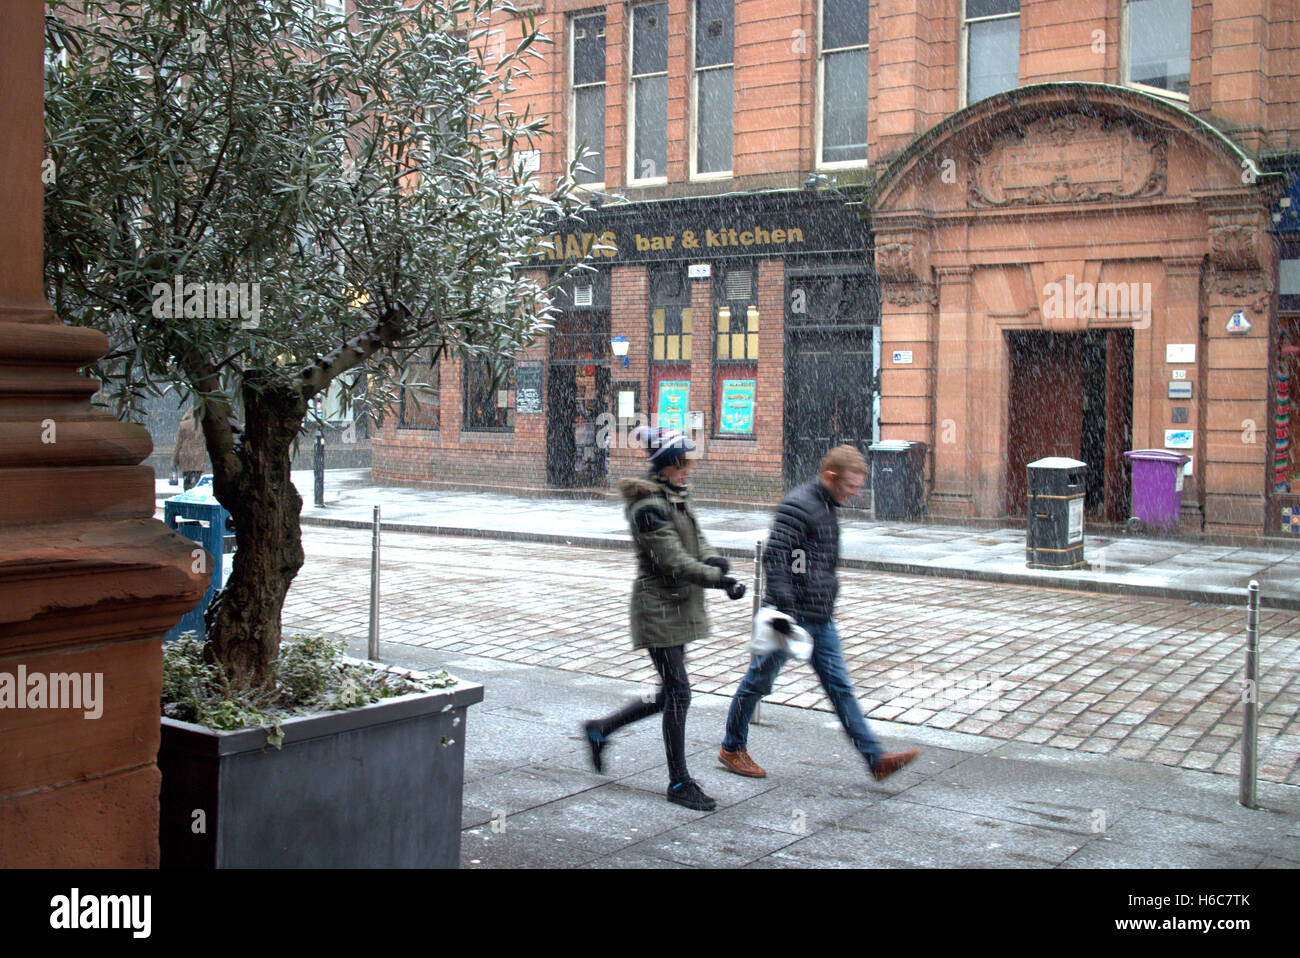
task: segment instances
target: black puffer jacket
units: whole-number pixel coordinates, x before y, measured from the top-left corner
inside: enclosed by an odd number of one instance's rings
[[[763,563],[766,586],[764,602],[802,622],[823,623],[831,619],[838,590],[836,573],[839,551],[839,530],[836,512],[837,506],[820,479],[814,479],[790,491],[780,503],[763,554]]]

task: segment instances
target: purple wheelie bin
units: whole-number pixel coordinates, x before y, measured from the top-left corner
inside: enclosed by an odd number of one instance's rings
[[[1126,525],[1130,532],[1148,532],[1173,531],[1179,527],[1184,479],[1183,468],[1190,458],[1182,453],[1160,449],[1145,449],[1124,452],[1132,467],[1132,516]]]

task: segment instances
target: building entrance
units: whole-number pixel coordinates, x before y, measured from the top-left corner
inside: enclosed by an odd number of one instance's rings
[[[1005,509],[1008,515],[1023,515],[1026,506],[1026,464],[1046,456],[1063,456],[1088,463],[1086,509],[1089,515],[1108,522],[1122,523],[1129,515],[1130,490],[1123,455],[1132,445],[1132,330],[1105,330],[1066,334],[1019,330],[1007,333],[1010,375]]]
[[[829,449],[842,444],[852,445],[865,452],[877,433],[877,338],[879,309],[875,283],[864,273],[810,271],[787,274],[786,353],[784,479],[791,486],[814,476],[821,459]]]
[[[610,373],[608,363],[609,321],[608,312],[563,313],[549,337],[550,353],[547,376],[546,467],[548,485],[559,488],[602,486],[607,482],[609,429],[602,429],[602,416],[610,411]]]

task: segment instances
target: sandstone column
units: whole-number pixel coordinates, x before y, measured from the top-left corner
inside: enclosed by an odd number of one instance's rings
[[[158,860],[160,637],[202,595],[208,576],[195,571],[194,545],[154,519],[153,470],[138,464],[152,451],[146,431],[89,408],[97,384],[77,371],[107,351],[107,339],[99,332],[63,326],[44,299],[42,278],[43,6],[41,0],[18,0],[6,5],[0,39],[0,211],[0,446],[0,786],[0,867],[154,867]],[[80,707],[68,707],[76,684]],[[41,688],[53,673],[66,679]]]

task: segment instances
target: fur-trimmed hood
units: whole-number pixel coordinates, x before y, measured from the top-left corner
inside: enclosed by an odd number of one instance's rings
[[[628,477],[618,480],[616,487],[625,500],[630,503],[646,497],[660,494],[666,491],[666,487],[662,484],[647,476]]]

